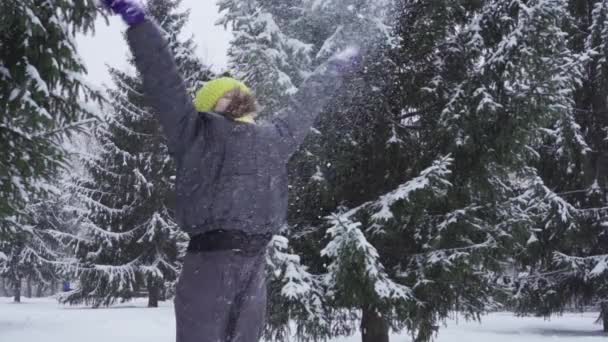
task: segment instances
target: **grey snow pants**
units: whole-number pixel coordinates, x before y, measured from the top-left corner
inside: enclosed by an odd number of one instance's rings
[[[176,342],[259,342],[264,326],[267,295],[265,271],[265,250],[256,255],[246,254],[237,250],[221,250],[213,251],[187,252],[181,274],[177,284],[175,302],[176,324]]]

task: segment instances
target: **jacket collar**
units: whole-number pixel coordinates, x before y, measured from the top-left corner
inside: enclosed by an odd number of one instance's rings
[[[252,124],[256,124],[255,117],[253,114],[249,114],[235,119],[233,120],[235,121],[243,123]]]
[[[214,112],[199,112],[199,114],[206,114],[214,116],[216,116],[228,119],[237,122],[249,124],[257,124],[256,120],[255,119],[256,115],[252,114],[246,115],[242,117],[234,119],[230,119],[228,118],[224,115],[220,113]]]

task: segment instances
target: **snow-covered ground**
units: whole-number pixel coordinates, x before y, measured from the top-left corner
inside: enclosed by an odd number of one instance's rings
[[[174,323],[172,303],[163,303],[159,309],[147,309],[145,300],[106,309],[95,309],[59,306],[53,299],[24,299],[24,304],[12,304],[10,298],[0,298],[0,342],[7,342],[167,342],[174,341]],[[507,313],[496,313],[485,317],[482,324],[462,321],[450,321],[447,328],[443,328],[438,337],[437,342],[526,342],[571,341],[580,342],[599,341],[608,337],[602,333],[601,326],[594,324],[597,313],[569,314],[548,321],[537,318],[519,318]],[[335,340],[334,342],[350,342],[361,341],[357,335],[349,338]],[[408,338],[394,336],[392,341],[405,342]]]

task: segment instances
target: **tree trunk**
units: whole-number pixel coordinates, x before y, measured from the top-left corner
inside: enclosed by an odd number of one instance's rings
[[[26,281],[26,297],[31,298],[32,298],[32,282],[30,277],[28,277]]]
[[[6,278],[1,278],[1,285],[0,289],[2,290],[2,296],[6,296],[8,297],[10,296],[9,292],[6,287]]]
[[[608,333],[608,302],[602,302],[601,305],[601,312],[603,323],[603,330]]]
[[[388,323],[384,320],[382,316],[374,310],[369,308],[363,310],[361,325],[362,342],[389,342],[389,328]]]
[[[20,303],[21,301],[21,280],[20,278],[14,282],[14,302],[16,303]]]
[[[44,289],[45,287],[43,283],[39,283],[36,289],[36,297],[39,298],[43,297],[44,293]]]
[[[57,293],[58,287],[58,282],[56,280],[52,280],[51,282],[50,291],[49,295],[55,295]]]
[[[158,306],[159,299],[160,293],[160,287],[157,281],[151,277],[149,277],[148,282],[148,290],[149,296],[148,307],[153,308],[157,308]]]
[[[159,286],[159,300],[162,301],[166,301],[167,299],[167,291],[166,287],[164,283],[161,283]]]

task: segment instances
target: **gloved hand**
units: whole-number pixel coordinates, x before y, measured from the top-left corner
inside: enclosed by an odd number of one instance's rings
[[[146,15],[144,7],[139,0],[101,0],[104,5],[110,9],[116,14],[120,14],[122,18],[129,26],[133,26],[141,23],[146,20]]]
[[[347,47],[341,51],[333,55],[329,60],[332,63],[336,65],[341,72],[349,73],[359,69],[363,62],[363,53],[360,47],[355,45],[352,45]]]

